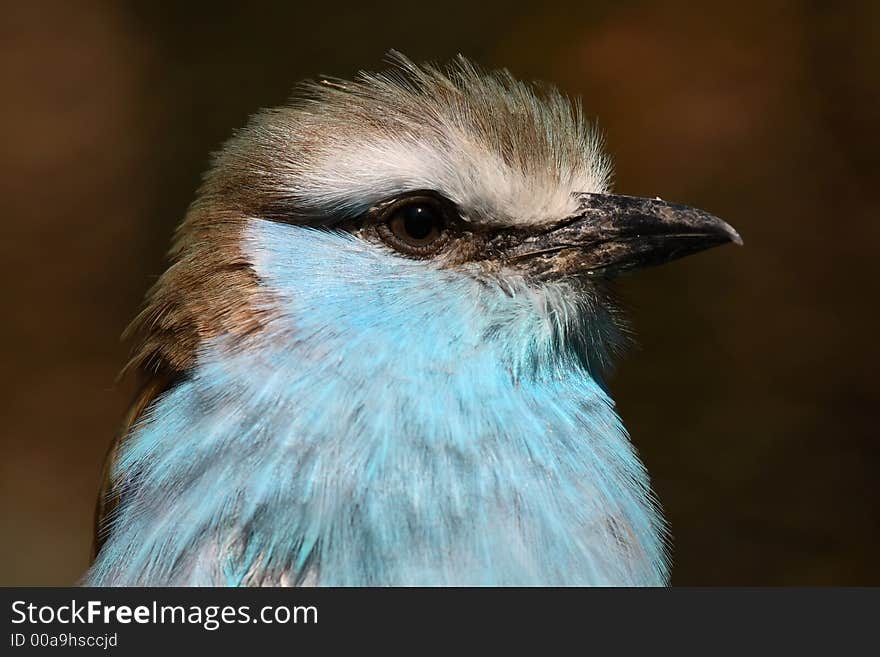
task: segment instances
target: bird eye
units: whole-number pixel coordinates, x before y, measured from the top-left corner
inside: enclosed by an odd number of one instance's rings
[[[403,199],[394,203],[383,212],[384,222],[378,225],[378,234],[388,245],[405,254],[417,256],[430,256],[437,252],[447,240],[447,210],[438,199],[427,197]]]

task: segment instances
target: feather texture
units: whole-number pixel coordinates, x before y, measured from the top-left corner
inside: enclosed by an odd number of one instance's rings
[[[578,208],[575,193],[609,191],[611,161],[602,153],[600,136],[585,121],[580,108],[551,87],[540,88],[517,81],[507,72],[484,73],[462,58],[444,70],[415,64],[395,53],[393,69],[383,73],[362,73],[355,81],[305,82],[287,105],[259,112],[216,154],[196,200],[176,235],[171,265],[149,293],[147,306],[129,329],[138,342],[130,368],[150,370],[188,370],[202,341],[229,334],[239,340],[262,329],[265,318],[260,311],[264,296],[239,245],[249,219],[273,219],[292,223],[327,226],[358,215],[380,200],[413,189],[432,189],[453,201],[465,219],[476,224],[535,226],[560,219]]]
[[[313,584],[332,585],[533,585],[596,584],[660,585],[667,581],[662,522],[651,497],[646,475],[605,393],[590,375],[578,350],[594,346],[573,337],[594,334],[588,323],[603,320],[587,311],[563,284],[537,290],[511,280],[504,287],[459,271],[437,268],[384,253],[348,234],[257,221],[244,233],[244,248],[264,286],[274,297],[265,331],[249,343],[247,352],[229,350],[223,338],[206,342],[191,375],[153,406],[120,451],[116,476],[127,483],[109,538],[85,581],[93,585]]]

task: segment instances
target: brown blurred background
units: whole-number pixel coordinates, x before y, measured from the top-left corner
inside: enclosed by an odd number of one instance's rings
[[[161,269],[172,230],[183,216],[210,153],[257,108],[284,102],[296,80],[324,73],[348,77],[360,68],[382,67],[385,50],[396,47],[416,59],[445,60],[461,51],[486,67],[507,67],[520,78],[546,80],[583,99],[589,116],[597,117],[616,165],[616,189],[626,194],[657,195],[708,209],[739,228],[747,246],[724,248],[635,276],[621,286],[641,343],[622,362],[610,383],[624,418],[651,474],[674,533],[674,584],[880,584],[877,422],[877,274],[880,129],[880,2],[818,3],[738,1],[696,8],[693,2],[341,2],[331,0],[308,7],[300,3],[9,3],[4,9],[0,47],[3,233],[0,254],[7,273],[3,291],[0,475],[0,584],[71,584],[87,566],[93,505],[102,459],[129,399],[129,384],[114,381],[128,353],[118,337]]]

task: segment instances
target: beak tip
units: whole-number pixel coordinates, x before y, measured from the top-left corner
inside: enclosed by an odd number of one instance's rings
[[[730,242],[737,246],[743,246],[744,242],[739,233],[731,225],[715,216],[709,215],[708,220],[714,224],[718,233],[723,234],[727,239]]]
[[[730,238],[731,242],[737,246],[743,246],[744,242],[742,238],[736,230],[729,226],[728,225]]]

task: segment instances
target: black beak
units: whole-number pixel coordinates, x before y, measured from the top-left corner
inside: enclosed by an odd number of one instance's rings
[[[730,225],[704,211],[655,199],[603,194],[580,194],[580,210],[574,215],[541,231],[531,233],[502,249],[507,263],[516,263],[540,277],[567,275],[613,276],[625,271],[661,264],[716,246],[730,242],[741,245],[743,240]]]

